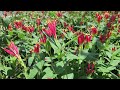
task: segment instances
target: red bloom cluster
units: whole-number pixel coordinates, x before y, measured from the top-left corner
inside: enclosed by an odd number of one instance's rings
[[[76,31],[73,30],[74,26],[68,26],[68,30],[74,33]]]
[[[107,20],[110,16],[111,15],[107,12],[106,13],[105,11],[104,16]]]
[[[120,30],[118,30],[118,33],[120,33]]]
[[[57,38],[56,33],[56,21],[55,20],[51,22],[48,22],[48,30],[44,29],[42,30],[49,36],[54,36],[54,38]]]
[[[98,23],[100,23],[100,21],[101,21],[103,17],[98,13],[96,13],[96,15]]]
[[[94,71],[95,65],[92,63],[88,63],[86,71],[87,74],[91,74],[94,73],[95,69]]]
[[[117,50],[116,49],[114,46],[112,49],[113,52]]]
[[[93,27],[91,27],[91,34],[94,35],[98,33],[98,32],[97,28]]]
[[[23,25],[22,28],[24,30],[27,32],[32,33],[34,31],[34,27],[32,26],[27,26]]]
[[[64,27],[65,29],[68,25],[65,21],[64,23]]]
[[[78,37],[78,44],[80,45],[84,43],[87,43],[91,41],[92,37],[91,35],[84,35],[82,32]]]
[[[59,11],[55,14],[59,17],[62,17],[62,12]]]
[[[105,35],[100,35],[99,40],[103,43],[111,36],[112,32],[110,31]]]
[[[8,30],[12,31],[13,29],[11,24],[8,25]]]
[[[14,24],[15,28],[18,29],[22,27],[22,21],[15,21]]]
[[[18,58],[19,58],[20,54],[19,56],[19,51],[17,47],[16,45],[15,47],[14,41],[13,43],[11,40],[10,45],[8,45],[8,49],[4,48],[4,52],[5,51],[9,54]]]
[[[34,47],[34,51],[33,49],[34,53],[39,53],[40,49],[40,45],[38,44],[37,43]]]
[[[44,35],[41,39],[40,37],[40,42],[41,44],[44,43],[42,44],[46,43],[46,36]]]
[[[40,23],[40,19],[39,17],[36,21],[37,26],[39,26],[41,22]]]
[[[83,44],[84,40],[85,40],[84,35],[82,32],[78,37],[78,43],[79,45]]]
[[[114,22],[116,18],[115,14],[114,16],[113,14],[110,19],[111,22]]]
[[[111,22],[108,22],[107,24],[107,28],[111,28]]]

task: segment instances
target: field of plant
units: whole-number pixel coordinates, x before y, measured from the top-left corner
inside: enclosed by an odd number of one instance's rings
[[[0,79],[119,79],[120,77],[120,11],[1,11],[0,14]]]

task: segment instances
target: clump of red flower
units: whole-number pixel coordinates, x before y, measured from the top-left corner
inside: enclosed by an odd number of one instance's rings
[[[59,17],[62,17],[62,12],[59,11],[55,14]]]
[[[48,24],[48,29],[43,29],[43,30],[47,35],[51,37],[52,36],[54,36],[54,38],[57,38],[56,33],[56,21],[55,20],[53,21],[49,21]]]
[[[96,27],[91,27],[91,34],[94,35],[98,33],[98,31]]]
[[[39,26],[41,22],[40,23],[40,18],[37,18],[36,22],[37,26]]]
[[[95,70],[94,71],[95,65],[94,63],[88,63],[87,66],[86,70],[86,74],[93,74]]]
[[[22,21],[18,20],[16,21],[14,21],[14,25],[16,29],[18,29],[22,27]]]
[[[17,45],[16,47],[13,41],[12,40],[8,46],[8,49],[4,48],[3,47],[4,51],[5,51],[9,54],[18,58],[19,58],[20,54],[19,56],[19,51]]]

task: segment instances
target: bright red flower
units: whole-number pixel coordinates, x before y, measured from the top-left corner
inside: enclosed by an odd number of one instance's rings
[[[58,11],[56,14],[58,17],[62,17],[62,13]]]
[[[40,49],[40,45],[38,44],[37,43],[34,47],[34,51],[33,49],[34,53],[39,53]]]
[[[40,43],[46,43],[46,36],[45,35],[41,38],[40,39]]]
[[[78,37],[78,43],[79,45],[83,43],[85,39],[84,36],[84,34],[82,32]]]
[[[103,44],[105,42],[106,38],[106,36],[104,35],[100,35],[99,39]]]
[[[116,49],[114,46],[112,49],[113,52],[117,50]]]
[[[85,22],[83,22],[81,20],[80,25],[81,25]]]
[[[64,24],[65,29],[68,25],[65,21]]]
[[[22,27],[23,25],[22,26],[22,21],[15,21],[14,24],[15,28],[18,29]]]
[[[87,43],[91,41],[92,37],[91,35],[86,35],[85,38],[85,40]]]
[[[118,30],[118,33],[120,33],[120,30]]]
[[[94,71],[95,65],[92,63],[93,64],[89,63],[88,64],[86,71],[87,74],[90,74],[94,73],[95,69]]]
[[[96,14],[96,17],[100,16],[99,15],[98,11]]]
[[[28,32],[32,33],[34,31],[34,27],[33,26],[29,26],[29,28]]]
[[[37,26],[39,26],[41,22],[40,23],[40,19],[39,17],[36,21]]]
[[[106,39],[107,39],[111,36],[112,32],[110,30],[106,35]]]
[[[100,23],[101,19],[102,21],[102,16],[100,15],[98,15],[97,18],[98,23]]]
[[[20,55],[19,56],[19,51],[17,47],[16,45],[15,47],[14,41],[13,43],[11,40],[10,45],[8,45],[8,49],[4,48],[4,52],[5,51],[9,54],[18,58]]]
[[[48,30],[44,30],[47,35],[50,36],[54,36],[54,38],[58,37],[56,35],[56,21],[55,20],[51,22],[48,22]]]
[[[106,13],[105,11],[104,16],[107,20],[110,16],[111,15],[107,12]]]
[[[93,27],[91,29],[91,34],[95,35],[95,34],[99,33],[98,32],[97,28]]]
[[[74,33],[74,29],[73,31],[74,26],[68,26],[68,30]]]
[[[111,22],[115,21],[116,17],[115,15],[112,15],[110,19]]]
[[[8,25],[8,30],[12,31],[12,29],[13,29],[11,24]]]
[[[110,28],[111,26],[111,22],[108,22],[107,24],[107,28]]]
[[[120,23],[120,17],[118,20],[118,23]]]

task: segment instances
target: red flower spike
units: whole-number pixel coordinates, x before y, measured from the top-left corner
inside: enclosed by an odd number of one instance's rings
[[[8,25],[8,30],[12,31],[12,29],[13,29],[11,24]]]
[[[94,63],[92,63],[91,68],[93,70],[95,66]]]
[[[53,38],[57,38],[56,33],[56,21],[55,20],[51,22],[48,22],[48,26],[49,28],[47,32],[47,33],[50,37],[51,35],[55,37]]]
[[[110,16],[111,15],[107,12],[106,13],[105,11],[104,16],[107,20]]]
[[[120,17],[118,20],[118,23],[120,23]]]
[[[91,41],[92,37],[91,35],[87,35],[86,34],[85,39],[87,43]]]
[[[58,11],[56,14],[58,17],[62,17],[62,13]]]
[[[33,49],[34,53],[39,53],[40,47],[39,43],[38,45],[37,43],[34,47],[34,51]]]
[[[106,36],[107,40],[111,35],[112,33],[113,32],[109,31]]]
[[[114,46],[112,49],[113,52],[117,50],[116,49]]]
[[[114,22],[116,18],[115,14],[114,16],[113,14],[110,19],[111,22]]]
[[[29,26],[29,31],[31,34],[34,30],[34,27],[32,26],[30,28]]]
[[[108,22],[107,24],[107,28],[110,28],[111,26],[111,22]]]
[[[84,34],[82,34],[78,36],[78,43],[79,45],[83,43],[84,41]]]
[[[13,43],[11,40],[10,45],[8,45],[8,47],[9,49],[4,48],[5,51],[9,54],[18,58],[19,56],[19,51],[17,47],[16,45],[15,47],[14,41]]]
[[[68,26],[68,30],[74,33],[74,29],[73,31],[74,26]]]
[[[64,23],[64,27],[65,29],[68,25],[65,21]]]
[[[14,24],[15,28],[18,29],[22,27],[23,25],[22,26],[22,21],[15,21]]]
[[[101,19],[102,21],[102,16],[100,15],[98,15],[97,18],[98,23],[100,23]]]
[[[40,40],[41,43],[46,43],[46,36],[44,35]]]
[[[36,21],[37,26],[39,26],[41,22],[40,23],[40,19],[39,17]]]
[[[93,27],[91,29],[91,34],[95,35],[96,34],[98,33],[97,28]]]
[[[120,30],[118,30],[118,33],[120,33]]]
[[[100,35],[100,37],[99,38],[102,43],[104,43],[106,39],[106,36]]]

